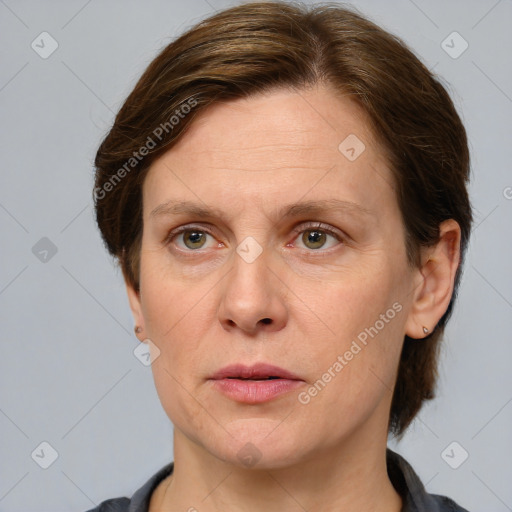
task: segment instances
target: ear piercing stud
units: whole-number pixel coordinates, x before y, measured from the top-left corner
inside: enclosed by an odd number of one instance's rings
[[[429,332],[428,328],[424,326],[423,325],[423,330],[424,334],[428,334]]]
[[[142,332],[142,327],[138,326],[135,326],[134,329],[135,333],[138,334]]]

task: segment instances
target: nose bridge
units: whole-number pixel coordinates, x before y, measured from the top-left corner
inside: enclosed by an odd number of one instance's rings
[[[244,331],[252,332],[262,326],[269,326],[264,329],[281,329],[286,321],[286,307],[278,284],[273,276],[272,265],[272,255],[269,249],[265,249],[254,237],[248,235],[238,246],[232,256],[231,269],[224,288],[219,309],[219,319],[225,328],[237,326]]]
[[[233,266],[229,292],[231,299],[237,302],[239,307],[244,307],[254,309],[259,309],[269,302],[271,292],[269,285],[269,251],[264,249],[253,237],[247,237],[237,246],[232,263]]]

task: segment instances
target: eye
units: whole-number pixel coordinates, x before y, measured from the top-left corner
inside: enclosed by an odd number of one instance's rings
[[[307,249],[313,250],[324,249],[328,249],[343,241],[343,236],[335,230],[325,227],[321,224],[316,223],[312,225],[301,225],[298,229],[294,230],[299,236],[295,239],[298,241]]]
[[[187,251],[201,249],[206,247],[208,236],[214,240],[214,237],[207,231],[201,228],[196,228],[192,226],[184,226],[172,231],[167,237],[166,242],[169,243],[174,242],[178,248]]]

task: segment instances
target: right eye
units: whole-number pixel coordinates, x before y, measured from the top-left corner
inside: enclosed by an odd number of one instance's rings
[[[166,240],[167,243],[174,242],[179,249],[189,252],[205,248],[207,241],[208,236],[214,240],[216,239],[207,231],[202,228],[195,228],[191,226],[183,226],[172,231],[168,236]]]

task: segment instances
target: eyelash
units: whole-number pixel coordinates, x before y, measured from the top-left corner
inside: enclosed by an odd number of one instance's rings
[[[300,224],[297,228],[292,229],[294,234],[298,235],[294,238],[294,242],[303,231],[314,231],[316,230],[331,236],[341,243],[345,242],[346,240],[345,236],[340,232],[332,228],[327,225],[320,222],[308,222]],[[326,249],[321,248],[316,250],[312,249],[301,249],[307,251],[313,254],[316,253],[324,253],[329,252],[338,246],[335,246],[330,248]]]
[[[346,242],[346,237],[340,232],[336,231],[327,225],[320,222],[307,222],[301,224],[292,230],[297,236],[294,238],[294,242],[303,231],[312,231],[317,230],[331,236],[341,243]],[[197,231],[209,234],[211,236],[215,237],[213,232],[203,226],[195,225],[185,225],[177,228],[168,233],[164,241],[165,245],[169,245],[175,237],[185,232],[197,230]],[[301,249],[308,252],[315,253],[326,253],[337,246],[326,249]],[[193,250],[187,250],[179,248],[182,252],[194,254],[201,251],[201,249]]]

